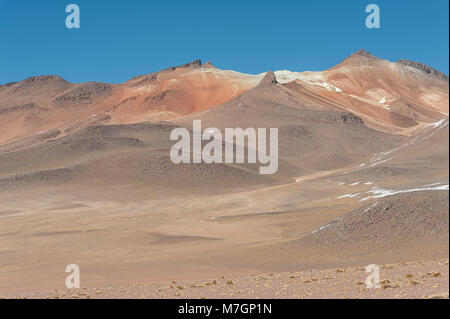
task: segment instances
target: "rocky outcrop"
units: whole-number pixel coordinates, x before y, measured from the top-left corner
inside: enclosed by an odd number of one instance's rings
[[[365,125],[362,119],[352,113],[351,113],[346,112],[341,114],[341,118],[342,122],[347,123],[352,123],[362,127],[366,126]]]
[[[38,106],[34,103],[28,103],[20,106],[16,106],[0,109],[0,115],[7,114],[5,113],[10,113],[22,111],[28,111],[36,108]]]
[[[449,77],[443,73],[437,70],[422,63],[404,59],[397,61],[397,63],[410,67],[417,69],[435,77],[448,82],[449,81]]]
[[[1,87],[6,88],[10,87],[13,90],[12,93],[21,95],[25,94],[29,94],[31,92],[37,93],[38,92],[48,92],[54,94],[60,93],[71,88],[74,85],[58,76],[54,75],[45,75],[43,76],[36,76],[30,77],[22,81],[9,83]]]
[[[152,82],[157,80],[160,73],[168,72],[172,72],[178,69],[183,68],[198,68],[202,67],[202,63],[200,59],[178,66],[173,66],[158,72],[152,73],[149,74],[136,76],[132,78],[128,81],[126,83],[133,87],[148,84]],[[208,62],[207,66],[210,67],[210,63]]]
[[[113,89],[111,85],[102,83],[87,83],[76,88],[58,97],[53,102],[58,105],[73,104],[91,104],[96,98],[108,96],[112,93]]]
[[[268,71],[263,78],[259,83],[257,87],[261,88],[265,87],[269,87],[278,83],[276,79],[275,73],[272,71]]]

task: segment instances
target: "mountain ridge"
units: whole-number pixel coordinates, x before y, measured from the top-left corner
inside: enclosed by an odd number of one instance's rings
[[[4,129],[0,143],[31,137],[39,132],[56,129],[62,132],[75,130],[90,124],[123,124],[150,121],[155,122],[168,120],[205,111],[223,104],[255,87],[269,87],[273,84],[281,85],[290,92],[292,99],[298,99],[308,108],[349,112],[361,117],[366,124],[379,130],[408,135],[411,128],[436,121],[448,115],[448,77],[421,63],[400,61],[393,63],[374,56],[366,50],[360,49],[349,56],[341,63],[328,70],[312,72],[271,71],[254,75],[216,68],[209,62],[203,64],[200,59],[152,73],[136,76],[125,82],[118,84],[98,82],[72,83],[56,75],[33,76],[18,82],[13,82],[0,86],[0,114]]]

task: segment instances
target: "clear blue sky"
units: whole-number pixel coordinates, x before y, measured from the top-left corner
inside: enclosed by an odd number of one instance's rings
[[[201,58],[205,63],[209,59],[216,67],[250,73],[260,73],[268,70],[285,69],[296,71],[325,69],[331,67],[356,50],[363,48],[377,56],[395,61],[404,58],[422,62],[449,74],[449,0],[351,0],[329,1],[279,0],[275,1],[231,0],[185,1],[121,0],[18,0],[12,1],[0,0],[0,83],[21,80],[32,75],[57,74],[72,82],[94,81],[122,82],[136,75],[148,73]],[[65,27],[65,6],[71,3],[77,3],[81,10],[81,29],[71,31]],[[377,3],[381,9],[381,29],[366,29],[365,24],[365,6],[371,3]]]

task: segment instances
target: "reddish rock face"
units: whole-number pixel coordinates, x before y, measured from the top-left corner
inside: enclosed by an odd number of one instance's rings
[[[18,139],[28,138],[40,132],[53,129],[73,131],[92,124],[121,124],[168,120],[207,110],[222,104],[257,86],[262,88],[277,84],[281,85],[290,92],[292,98],[312,109],[347,111],[361,117],[366,125],[380,130],[408,135],[410,129],[425,123],[435,122],[448,115],[448,77],[440,72],[420,63],[404,60],[393,63],[376,57],[364,50],[359,50],[334,67],[322,72],[304,72],[287,80],[283,78],[277,79],[280,71],[257,75],[250,75],[217,69],[209,63],[203,64],[198,60],[151,74],[138,76],[121,84],[88,83],[73,84],[57,76],[44,76],[32,77],[20,82],[0,86],[0,111],[3,115],[0,119],[0,143],[11,142]]]

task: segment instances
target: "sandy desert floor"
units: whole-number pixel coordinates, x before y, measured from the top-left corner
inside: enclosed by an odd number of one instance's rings
[[[394,297],[405,294],[411,297],[438,294],[448,291],[448,263],[434,261],[448,258],[448,237],[439,233],[434,237],[423,236],[417,228],[407,228],[401,238],[392,238],[376,229],[369,231],[368,241],[359,225],[352,239],[358,246],[347,247],[330,241],[327,236],[317,236],[326,232],[317,230],[350,211],[380,210],[383,214],[388,206],[395,219],[398,205],[409,212],[418,202],[430,201],[433,211],[448,212],[448,190],[425,191],[360,202],[365,193],[369,195],[373,185],[364,185],[365,179],[357,185],[350,171],[344,176],[334,171],[285,185],[273,186],[269,188],[218,196],[145,200],[145,195],[135,191],[133,200],[120,197],[131,192],[118,191],[115,199],[103,199],[100,193],[60,188],[43,192],[21,193],[8,197],[8,207],[3,207],[0,239],[1,267],[0,292],[12,296],[25,296],[24,291],[65,290],[65,267],[69,264],[80,265],[82,286],[88,288],[116,285],[122,287],[111,291],[111,295],[103,288],[104,297],[135,297],[141,284],[149,288],[148,297],[170,297],[180,292],[185,297],[228,297],[252,282],[255,275],[273,272],[276,276],[266,276],[274,284],[280,277],[278,288],[266,289],[261,287],[247,290],[241,297],[252,297],[248,291],[254,290],[254,297],[286,297],[305,296],[308,292],[313,297],[358,297]],[[399,262],[392,271],[385,267],[388,281],[395,282],[411,270],[415,278],[420,278],[419,273],[440,272],[440,276],[425,276],[423,285],[409,285],[407,281],[402,282],[402,289],[367,291],[355,284],[364,276],[364,271],[359,271],[360,265],[394,263]],[[206,278],[218,278],[219,275],[236,281],[236,285],[217,285],[223,288],[190,289],[186,279],[199,283]],[[289,278],[293,276],[323,278],[334,273],[334,281],[320,283],[327,291],[314,291],[315,282],[295,288],[291,285],[304,280]],[[164,281],[182,283],[188,289],[157,291],[165,284],[155,285],[151,284]],[[347,287],[345,292],[337,290],[328,295],[328,289],[342,285]],[[356,267],[345,271],[349,278],[330,269]],[[119,294],[128,284],[132,287],[130,294]],[[362,193],[354,198],[338,198],[345,194]],[[297,239],[313,235],[313,240],[306,243]],[[404,219],[416,226],[421,221]],[[448,218],[442,225],[448,229]],[[289,289],[283,294],[285,283]]]
[[[354,267],[320,270],[312,269],[308,271],[296,272],[272,273],[242,277],[222,276],[207,280],[175,281],[147,284],[141,283],[130,285],[75,289],[57,289],[49,291],[0,295],[0,298],[21,298],[32,299],[36,298],[65,299],[89,299],[128,298],[139,299],[143,298],[198,299],[219,299],[223,298],[236,299],[243,298],[247,299],[270,298],[295,299],[349,298],[356,299],[360,298],[419,299],[449,299],[449,272],[448,259],[433,261],[419,261],[380,265],[380,274],[379,287],[370,288],[366,287],[366,267]]]

